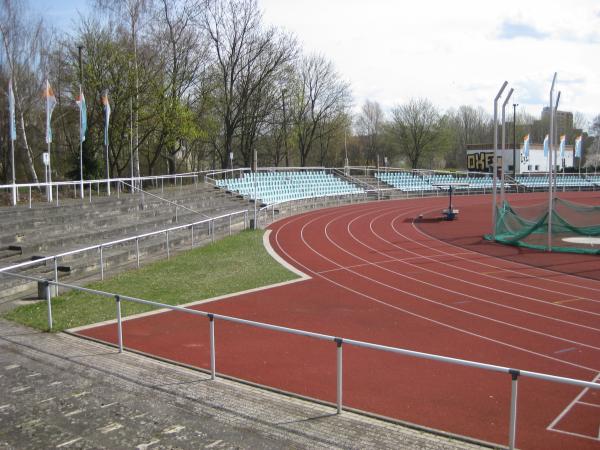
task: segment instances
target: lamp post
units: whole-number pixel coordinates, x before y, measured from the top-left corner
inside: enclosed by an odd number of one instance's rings
[[[283,88],[282,91],[282,95],[283,117],[283,125],[284,139],[285,161],[286,167],[289,167],[289,153],[287,143],[286,117],[286,112],[285,97],[287,90],[288,89]]]
[[[516,107],[519,105],[515,103],[513,105],[513,178],[515,178],[517,173],[516,168],[517,168],[516,155]]]

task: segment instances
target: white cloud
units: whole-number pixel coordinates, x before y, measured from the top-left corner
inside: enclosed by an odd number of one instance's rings
[[[597,3],[593,0],[574,0],[568,4],[556,2],[506,0],[499,9],[488,2],[461,0],[450,2],[423,0],[408,3],[391,0],[303,0],[259,0],[267,22],[280,26],[296,34],[306,50],[320,52],[333,61],[341,75],[351,83],[357,110],[366,99],[375,100],[387,109],[412,97],[426,97],[443,109],[469,104],[491,111],[495,94],[506,78],[515,89],[515,99],[536,117],[545,103],[553,72],[558,72],[557,88],[562,90],[561,107],[583,112],[590,116],[600,113],[600,62],[596,15]],[[513,32],[513,39],[499,39],[503,32]],[[512,29],[506,24],[522,26]]]

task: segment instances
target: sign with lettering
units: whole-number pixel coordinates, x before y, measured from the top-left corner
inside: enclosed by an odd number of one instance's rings
[[[491,171],[493,167],[493,152],[479,152],[467,154],[467,169],[473,171]],[[502,168],[502,157],[498,154],[497,161],[499,172],[500,172]]]

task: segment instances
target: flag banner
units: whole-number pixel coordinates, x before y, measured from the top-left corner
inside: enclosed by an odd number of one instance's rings
[[[104,145],[108,147],[108,135],[109,123],[111,111],[110,105],[108,97],[108,92],[106,89],[102,97],[102,101],[104,110],[105,121],[104,138]]]
[[[80,142],[85,141],[85,136],[87,129],[87,115],[86,104],[83,92],[80,92],[80,94],[76,101],[76,102],[80,109],[80,121],[81,125],[80,132]]]
[[[529,134],[524,137],[523,147],[524,151],[524,155],[527,160],[529,157],[529,142],[530,138]]]
[[[580,136],[575,139],[575,157],[576,157],[580,158],[582,153],[582,136]]]
[[[15,106],[15,100],[12,85],[12,80],[9,80],[8,93],[9,118],[10,136],[10,141],[15,141],[17,137],[16,134]]]
[[[543,153],[546,158],[549,156],[549,135],[546,135],[543,142]]]
[[[57,101],[52,89],[50,85],[48,80],[46,80],[46,85],[44,95],[46,99],[46,143],[52,143],[51,119],[52,113],[56,105]]]
[[[564,157],[565,148],[566,140],[566,135],[561,135],[560,140],[560,148],[559,146],[560,153],[560,158],[563,159]]]

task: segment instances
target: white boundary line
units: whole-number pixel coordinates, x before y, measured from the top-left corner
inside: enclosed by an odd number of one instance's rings
[[[584,403],[579,401],[589,390],[589,388],[584,388],[575,398],[548,426],[546,430],[580,437],[593,440],[600,441],[600,428],[597,437],[590,436],[563,430],[554,427],[570,412],[570,410],[578,403]],[[600,378],[600,372],[594,377],[593,382],[597,382]],[[593,406],[600,406],[600,405],[590,405]]]
[[[275,252],[270,243],[269,237],[272,230],[268,229],[263,235],[263,244],[268,254],[285,268],[299,277],[295,279],[282,282],[223,295],[178,305],[182,307],[190,307],[213,302],[229,298],[270,289],[309,280],[313,277],[303,272],[286,261]],[[117,319],[108,320],[96,323],[64,330],[68,332],[74,333],[88,329],[116,323]],[[172,310],[166,308],[162,308],[156,310],[123,317],[122,322],[126,321],[168,312]]]

